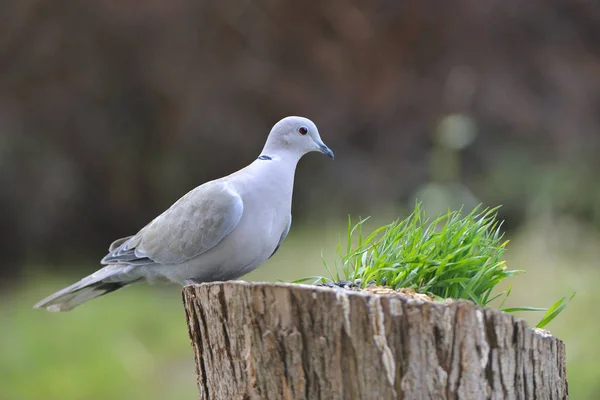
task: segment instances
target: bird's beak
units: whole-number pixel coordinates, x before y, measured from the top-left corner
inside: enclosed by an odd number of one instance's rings
[[[334,159],[334,154],[332,150],[327,147],[324,143],[319,143],[319,146],[320,152],[326,155],[332,159]]]

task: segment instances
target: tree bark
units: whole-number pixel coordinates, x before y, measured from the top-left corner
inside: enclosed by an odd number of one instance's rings
[[[233,282],[219,282],[185,287],[183,293],[187,322],[195,356],[200,399],[311,399],[568,399],[564,343],[546,332],[529,328],[524,321],[502,312],[477,306],[467,301],[452,301],[445,304],[409,299],[399,295],[385,295],[304,285]]]

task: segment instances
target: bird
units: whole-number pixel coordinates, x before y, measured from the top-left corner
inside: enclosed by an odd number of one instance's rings
[[[335,154],[322,140],[316,126],[309,118],[289,116],[274,124],[259,157],[245,167],[227,176],[207,182],[191,190],[135,234],[116,240],[110,244],[108,254],[99,262],[105,267],[36,303],[33,308],[44,308],[51,312],[68,311],[85,302],[137,282],[169,281],[183,285],[236,279],[257,268],[275,254],[290,231],[292,198],[295,170],[300,159],[307,153],[320,152],[333,159]]]

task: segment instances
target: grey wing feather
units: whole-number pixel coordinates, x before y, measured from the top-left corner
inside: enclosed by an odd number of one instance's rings
[[[290,213],[289,220],[287,226],[284,230],[281,236],[277,246],[269,258],[273,257],[280,247],[282,243],[285,239],[290,231],[292,220],[291,214]]]
[[[113,251],[120,246],[125,242],[134,236],[132,235],[133,236],[129,236],[122,238],[118,239],[111,243],[111,244],[108,251],[111,252]]]
[[[196,188],[184,196],[166,211],[151,222],[136,235],[125,239],[121,243],[115,242],[116,246],[102,261],[103,264],[147,265],[152,264],[180,264],[209,250],[215,246],[233,231],[238,224],[243,214],[243,203],[239,195],[231,190],[225,182],[213,181]]]

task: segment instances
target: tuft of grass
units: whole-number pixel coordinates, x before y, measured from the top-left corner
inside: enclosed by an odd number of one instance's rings
[[[360,219],[358,223],[353,225],[350,217],[343,245],[340,237],[336,251],[340,258],[332,269],[323,258],[329,277],[310,277],[302,280],[316,279],[314,283],[332,283],[348,281],[352,285],[363,287],[374,284],[398,289],[410,288],[420,293],[425,293],[439,299],[468,299],[481,306],[487,306],[494,300],[504,298],[499,308],[506,312],[523,311],[546,311],[537,327],[544,327],[565,308],[574,294],[568,300],[565,296],[549,308],[520,307],[514,308],[502,308],[505,300],[510,295],[511,289],[498,293],[494,292],[495,287],[507,278],[512,277],[525,271],[507,269],[502,257],[508,243],[500,229],[502,224],[497,218],[497,208],[477,208],[465,215],[462,210],[449,212],[433,220],[428,218],[418,201],[414,211],[406,218],[381,227],[365,236],[363,226],[367,219]]]

